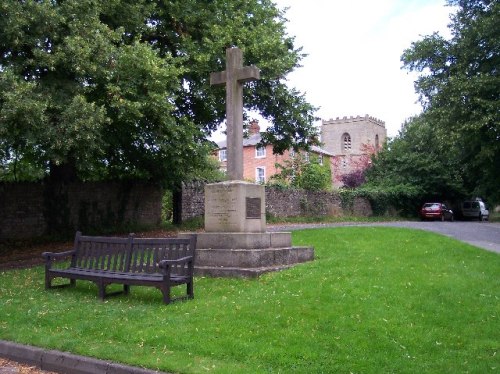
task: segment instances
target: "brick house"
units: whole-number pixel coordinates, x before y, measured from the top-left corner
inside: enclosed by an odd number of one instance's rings
[[[277,163],[283,165],[286,160],[290,160],[293,156],[293,152],[285,151],[283,155],[273,154],[272,146],[260,147],[257,146],[261,139],[259,121],[253,120],[250,124],[248,133],[248,137],[244,138],[243,143],[243,179],[250,181],[254,181],[257,183],[266,183],[274,175],[279,173],[280,171],[276,166]],[[227,142],[224,140],[217,143],[218,147],[218,157],[222,170],[227,170],[227,163],[226,152]],[[313,146],[311,149],[311,153],[317,154],[321,162],[331,162],[332,154],[321,148]]]

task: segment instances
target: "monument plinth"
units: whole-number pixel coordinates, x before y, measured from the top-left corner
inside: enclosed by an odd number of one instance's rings
[[[265,200],[265,190],[264,186],[252,183],[241,181],[229,181],[219,183],[209,184],[205,186],[205,232],[230,232],[261,233],[266,231]]]
[[[266,232],[265,200],[265,186],[243,181],[243,84],[248,81],[259,79],[259,70],[254,66],[243,67],[242,51],[237,48],[227,48],[226,53],[226,71],[211,73],[210,80],[212,85],[225,85],[226,90],[227,134],[227,174],[230,180],[226,182],[208,184],[205,188],[205,233],[197,233],[197,244],[195,264],[196,275],[250,277],[257,276],[266,272],[284,269],[301,262],[314,260],[314,249],[310,247],[291,247],[291,232],[272,233]]]

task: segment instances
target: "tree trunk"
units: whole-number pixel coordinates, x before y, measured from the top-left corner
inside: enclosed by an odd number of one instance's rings
[[[182,223],[182,186],[178,186],[173,189],[172,194],[173,205],[172,206],[173,212],[172,221],[173,219],[173,224],[177,224],[178,225]]]
[[[46,180],[45,187],[45,205],[44,214],[47,225],[47,233],[50,235],[68,235],[74,231],[70,218],[70,210],[68,192],[70,184],[78,180],[75,163],[70,161],[70,162],[59,165],[52,163],[50,165],[50,172],[49,176]]]

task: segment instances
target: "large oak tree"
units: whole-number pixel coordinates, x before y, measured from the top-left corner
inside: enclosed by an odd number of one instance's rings
[[[261,70],[261,80],[250,84],[245,91],[246,110],[256,110],[273,124],[263,139],[274,144],[275,151],[280,152],[292,146],[299,147],[314,143],[316,132],[313,126],[314,109],[301,94],[285,85],[286,74],[298,67],[303,56],[291,37],[286,34],[284,14],[269,0],[7,0],[0,3],[0,175],[23,179],[36,178],[49,175],[56,179],[72,178],[95,179],[130,177],[159,180],[171,185],[177,183],[194,170],[202,166],[208,151],[207,138],[225,118],[224,90],[209,86],[209,73],[225,69],[225,48],[236,45],[244,51],[246,64],[256,64]]]
[[[443,149],[442,158],[453,158],[458,167],[466,189],[469,193],[489,198],[491,202],[500,202],[500,79],[499,75],[500,59],[500,5],[499,1],[483,0],[448,0],[448,4],[455,7],[456,11],[452,16],[449,26],[451,38],[447,39],[436,33],[412,44],[411,48],[405,51],[402,60],[406,69],[420,73],[415,85],[424,109],[421,120],[432,127],[434,137]]]

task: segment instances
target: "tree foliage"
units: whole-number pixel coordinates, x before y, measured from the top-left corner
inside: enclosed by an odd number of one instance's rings
[[[270,0],[155,0],[101,0],[29,1],[5,0],[0,5],[0,167],[0,175],[23,180],[28,166],[35,171],[29,175],[54,175],[92,179],[131,177],[177,182],[205,166],[210,145],[205,140],[225,117],[224,90],[209,86],[209,72],[225,70],[225,48],[236,45],[244,51],[246,64],[256,64],[261,70],[261,81],[250,83],[245,92],[246,109],[258,111],[273,124],[264,139],[273,143],[276,153],[292,147],[305,147],[316,142],[316,131],[312,125],[314,109],[300,94],[284,84],[285,76],[298,66],[303,55],[286,33],[284,16]]]
[[[334,157],[333,162],[335,170],[343,170],[343,164],[350,165],[351,172],[343,173],[339,173],[334,176],[337,182],[341,182],[345,188],[357,188],[363,185],[366,181],[366,173],[372,164],[372,158],[379,150],[379,148],[371,144],[367,143],[365,144],[361,144],[360,149],[361,154],[348,154]]]
[[[307,156],[303,153],[297,153],[294,157],[289,160],[285,160],[283,164],[275,164],[280,169],[280,173],[276,174],[272,176],[271,184],[275,185],[288,186],[301,189],[318,191],[331,189],[332,182],[331,175],[330,162],[325,162],[321,163],[319,157],[314,154]]]
[[[416,206],[425,200],[451,200],[459,198],[464,194],[460,164],[453,156],[455,146],[449,141],[443,141],[436,136],[432,124],[426,121],[424,116],[420,116],[407,121],[403,126],[398,136],[387,143],[384,149],[374,157],[372,167],[368,169],[366,174],[368,187],[379,186],[377,187],[393,188],[397,186],[414,191],[412,195],[416,198],[414,202]]]
[[[420,73],[415,86],[424,107],[423,118],[418,122],[425,126],[430,126],[432,130],[421,130],[430,134],[434,143],[449,145],[445,151],[454,159],[453,165],[460,172],[466,191],[471,194],[487,196],[491,201],[500,201],[500,139],[500,113],[499,109],[500,81],[498,68],[500,64],[500,7],[499,1],[481,0],[448,0],[448,4],[456,7],[457,11],[452,17],[449,27],[452,37],[448,40],[436,33],[414,43],[401,57],[406,69]],[[420,157],[416,157],[413,161],[416,168],[421,164]]]
[[[366,181],[365,172],[366,174],[366,169],[360,170],[362,169],[358,169],[346,174],[343,174],[340,178],[343,184],[343,187],[350,188],[355,188],[359,187],[365,183]]]

